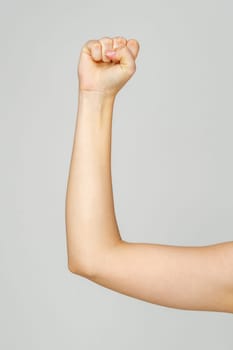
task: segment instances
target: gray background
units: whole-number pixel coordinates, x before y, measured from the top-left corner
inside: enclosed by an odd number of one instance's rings
[[[165,1],[64,1],[24,1],[2,1],[0,11],[1,63],[1,175],[0,296],[0,349],[14,349],[112,349],[218,349],[225,350],[233,348],[233,319],[232,314],[171,309],[145,302],[114,292],[69,272],[67,266],[65,227],[65,196],[75,123],[77,102],[77,63],[81,47],[87,40],[122,35],[128,39],[135,38],[139,41],[141,48],[137,61],[137,72],[116,97],[113,122],[112,169],[116,214],[122,237],[129,241],[184,245],[204,245],[233,240],[233,185],[232,146],[233,42],[232,1]]]

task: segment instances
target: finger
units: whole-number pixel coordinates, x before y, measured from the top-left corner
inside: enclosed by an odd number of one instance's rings
[[[97,41],[92,45],[91,50],[92,56],[95,61],[97,61],[97,62],[102,60],[102,48],[100,43],[98,42],[100,41]]]
[[[126,46],[127,42],[127,41],[124,37],[118,36],[119,37],[114,37],[113,40],[113,49]]]
[[[106,55],[110,58],[115,62],[119,62],[123,69],[127,70],[128,72],[132,73],[136,70],[136,66],[135,61],[133,55],[127,46],[123,47],[117,48],[113,50],[106,51]]]
[[[104,38],[99,39],[100,44],[101,42],[102,52],[102,61],[105,62],[111,62],[111,59],[105,55],[106,51],[107,50],[111,50],[113,47],[113,42],[111,38],[107,37],[102,37]]]
[[[135,39],[129,39],[127,43],[127,46],[130,50],[133,55],[134,59],[136,59],[137,58],[140,47],[139,42]]]
[[[101,46],[98,40],[88,40],[84,45],[81,51],[81,53],[84,53],[90,56],[93,60],[98,61],[100,61],[102,58]]]
[[[97,40],[90,40],[86,42],[83,46],[81,52],[83,52],[89,55],[91,55],[92,46],[98,42]]]

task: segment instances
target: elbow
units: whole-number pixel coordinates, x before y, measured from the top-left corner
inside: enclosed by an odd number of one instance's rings
[[[85,278],[91,279],[95,277],[94,269],[92,265],[88,259],[88,261],[78,260],[74,260],[70,258],[68,258],[68,270],[73,274],[81,276]]]
[[[77,275],[83,275],[83,272],[79,269],[77,269],[77,266],[71,263],[68,263],[68,268],[69,272],[70,272]]]
[[[68,271],[72,273],[73,274],[88,278],[91,278],[94,274],[94,259],[93,254],[90,253],[89,250],[78,247],[76,247],[74,243],[69,240],[67,242],[67,265]]]

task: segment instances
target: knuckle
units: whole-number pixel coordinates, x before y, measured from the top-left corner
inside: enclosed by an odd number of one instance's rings
[[[103,37],[99,39],[99,41],[105,44],[111,44],[112,43],[112,39],[111,38],[106,36],[107,37]]]
[[[96,40],[91,39],[93,40],[88,40],[85,45],[88,46],[94,45],[93,44]]]
[[[122,36],[118,35],[120,36],[116,36],[115,39],[118,40],[122,41],[126,41],[126,38]]]
[[[97,45],[95,44],[99,42],[98,41],[93,39],[92,40],[88,40],[82,47],[82,49],[86,49],[86,48],[90,50],[92,49],[93,45]]]
[[[127,42],[127,41],[124,37],[120,36],[118,36],[114,38],[114,41],[115,45],[119,46],[117,47],[125,46]]]
[[[93,43],[93,49],[99,49],[101,45],[99,42],[100,41],[97,41]]]

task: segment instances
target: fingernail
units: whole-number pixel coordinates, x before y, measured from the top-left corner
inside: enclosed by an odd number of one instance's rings
[[[105,56],[108,56],[112,58],[113,57],[116,55],[116,52],[112,50],[106,50],[105,54],[107,55]]]

